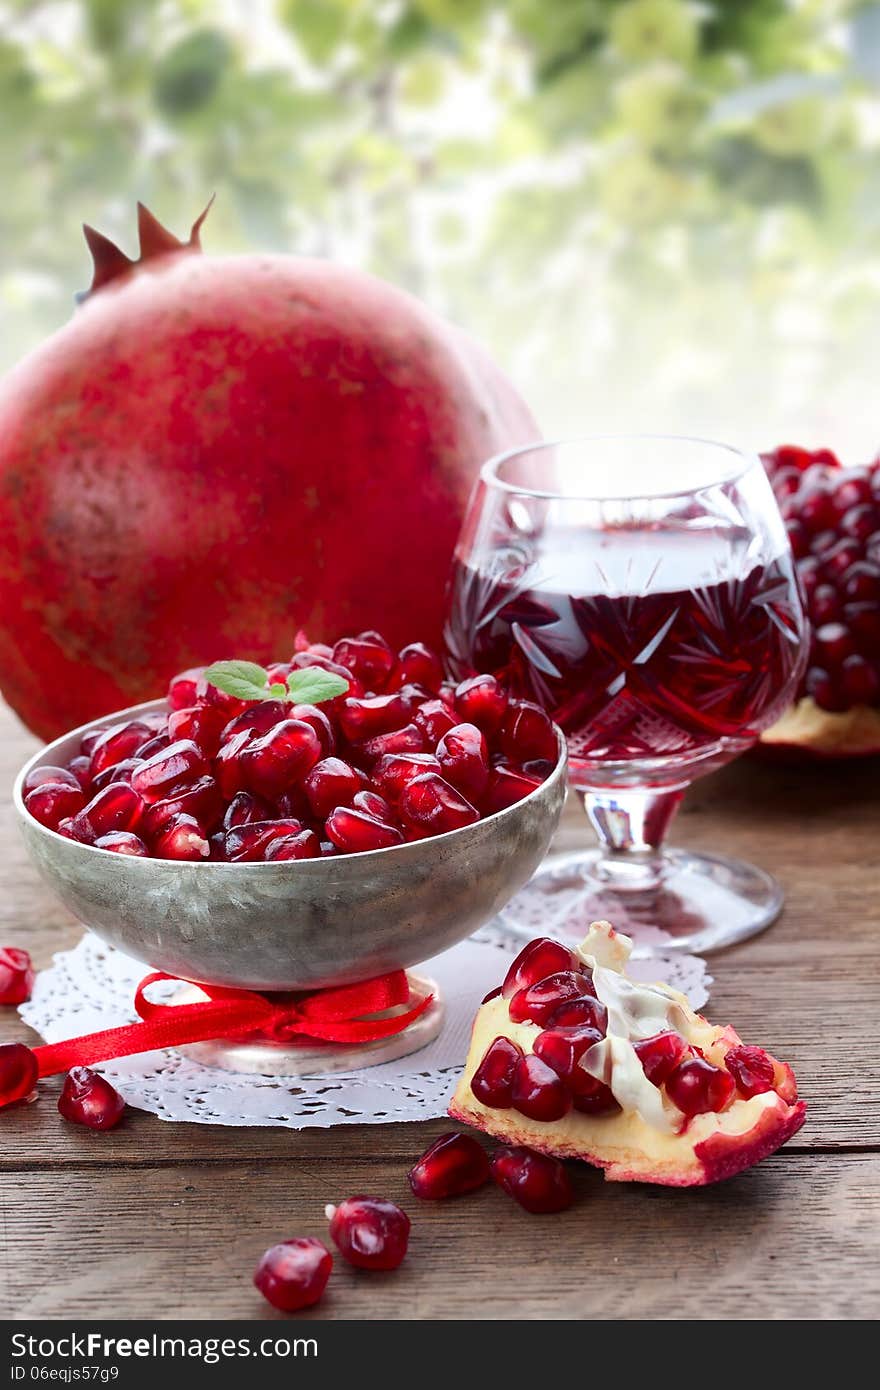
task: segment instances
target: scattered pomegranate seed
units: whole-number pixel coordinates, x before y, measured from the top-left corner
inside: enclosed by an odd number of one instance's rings
[[[98,1130],[112,1129],[119,1121],[125,1108],[125,1098],[102,1076],[85,1066],[72,1068],[66,1078],[58,1102],[58,1110],[67,1121]]]
[[[648,1080],[658,1087],[663,1085],[676,1067],[688,1053],[688,1045],[678,1032],[664,1031],[634,1043],[634,1049],[641,1063]]]
[[[95,847],[104,850],[133,857],[149,857],[149,850],[146,843],[136,834],[126,831],[116,831],[100,837],[95,840]]]
[[[498,1149],[491,1159],[492,1176],[499,1187],[531,1214],[547,1214],[559,1212],[570,1207],[573,1201],[573,1193],[567,1171],[559,1160],[536,1152],[526,1147],[513,1146]]]
[[[10,946],[0,947],[0,1005],[17,1005],[30,999],[35,977],[30,956],[26,950]]]
[[[328,817],[325,823],[325,830],[328,837],[337,848],[349,853],[364,852],[392,847],[403,843],[403,836],[399,829],[360,810],[339,808]]]
[[[453,1132],[442,1136],[432,1143],[409,1172],[409,1181],[414,1195],[422,1199],[435,1200],[466,1194],[482,1186],[490,1178],[490,1163],[484,1148],[470,1135]]]
[[[710,1111],[717,1112],[725,1108],[734,1097],[735,1085],[733,1076],[701,1057],[683,1060],[666,1081],[666,1091],[669,1098],[685,1115],[692,1116]]]
[[[471,1081],[471,1090],[476,1099],[489,1108],[511,1108],[513,1081],[517,1065],[524,1055],[522,1051],[512,1040],[500,1035],[488,1047]]]
[[[503,982],[501,992],[505,998],[510,998],[518,991],[534,984],[557,972],[576,970],[580,963],[572,950],[552,938],[536,938],[528,943],[513,960]]]
[[[519,1059],[514,1070],[511,1097],[512,1107],[529,1118],[539,1121],[550,1122],[560,1119],[571,1109],[571,1095],[562,1080],[553,1069],[533,1053],[525,1055]]]
[[[409,1219],[402,1209],[387,1199],[364,1196],[353,1196],[342,1201],[337,1206],[329,1205],[324,1209],[329,1222],[329,1234],[344,1258],[357,1267],[374,1270],[391,1270],[398,1267],[407,1253],[410,1225]]]
[[[55,830],[61,821],[76,815],[85,806],[85,795],[79,786],[72,786],[67,782],[54,783],[46,782],[36,787],[24,797],[25,807],[34,818],[47,828]]]
[[[737,1090],[745,1099],[774,1089],[776,1073],[776,1065],[774,1059],[762,1049],[756,1046],[738,1045],[728,1050],[724,1059],[727,1069],[734,1079]]]
[[[0,1045],[0,1107],[8,1105],[30,1096],[36,1088],[38,1077],[38,1065],[36,1057],[32,1050],[22,1043]]]
[[[511,1020],[515,1022],[531,1021],[543,1027],[549,1022],[550,1016],[563,1003],[589,994],[592,988],[591,984],[580,972],[565,970],[550,975],[534,984],[520,990],[510,999],[509,1010]]]
[[[322,1297],[332,1269],[332,1256],[323,1243],[315,1237],[301,1237],[275,1244],[263,1254],[255,1270],[254,1283],[257,1289],[272,1306],[284,1312],[294,1312],[315,1305]]]

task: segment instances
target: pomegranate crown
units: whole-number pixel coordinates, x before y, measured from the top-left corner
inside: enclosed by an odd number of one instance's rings
[[[109,283],[120,280],[148,262],[157,260],[170,253],[185,251],[201,252],[200,231],[214,201],[214,194],[193,224],[187,241],[181,241],[165,228],[143,203],[137,203],[139,246],[139,255],[136,260],[130,258],[106,236],[88,224],[83,224],[83,231],[93,262],[93,278],[89,288],[76,297],[81,303]]]

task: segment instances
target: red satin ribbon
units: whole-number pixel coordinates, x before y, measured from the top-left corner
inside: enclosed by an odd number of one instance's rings
[[[121,1057],[189,1043],[254,1034],[279,1042],[297,1039],[357,1044],[384,1038],[404,1031],[432,1003],[429,995],[402,1012],[386,1018],[376,1016],[389,1009],[410,1003],[410,989],[406,974],[401,969],[365,982],[320,990],[283,1001],[244,989],[198,984],[209,999],[187,1004],[158,1004],[146,999],[145,990],[152,983],[179,978],[162,972],[149,973],[137,988],[134,1006],[143,1021],[34,1048],[40,1077]]]

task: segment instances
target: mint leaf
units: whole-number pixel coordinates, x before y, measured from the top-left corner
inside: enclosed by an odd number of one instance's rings
[[[269,687],[268,694],[270,697],[278,699],[288,699],[288,691],[286,685],[277,681]]]
[[[287,681],[290,698],[298,703],[309,704],[318,704],[344,694],[349,690],[349,683],[345,678],[316,666],[296,670],[290,673]]]
[[[267,698],[267,671],[256,663],[240,660],[228,660],[213,663],[204,673],[204,678],[219,690],[236,698],[244,700],[262,700]]]

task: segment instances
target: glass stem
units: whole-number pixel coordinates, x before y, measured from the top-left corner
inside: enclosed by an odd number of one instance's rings
[[[581,793],[588,818],[599,840],[601,856],[592,873],[620,891],[643,892],[658,888],[663,876],[663,845],[667,832],[683,798],[685,787],[662,791],[625,789],[610,791],[586,791]]]

